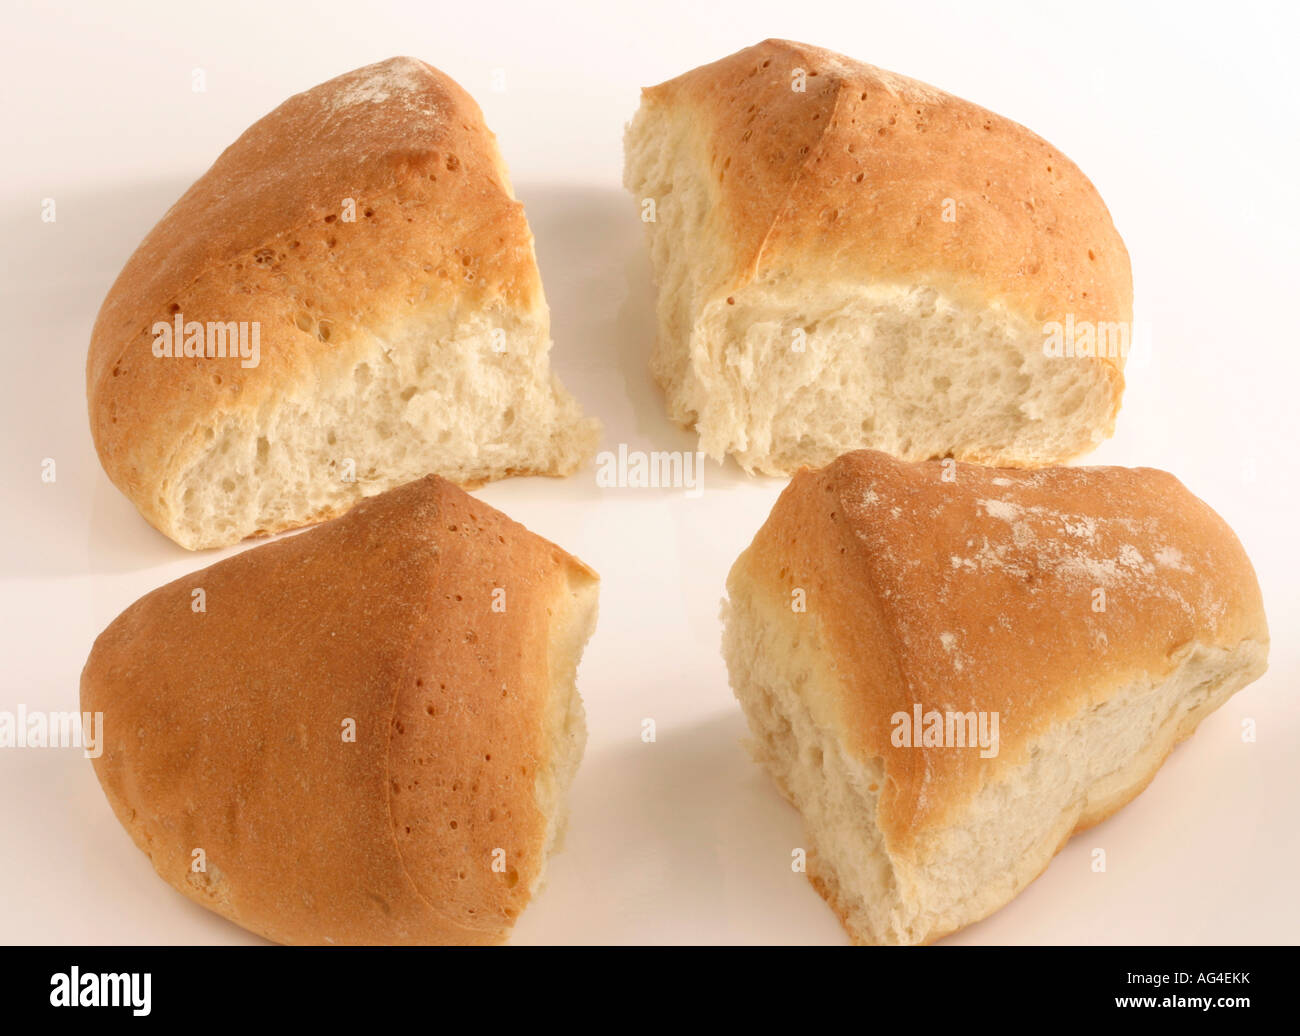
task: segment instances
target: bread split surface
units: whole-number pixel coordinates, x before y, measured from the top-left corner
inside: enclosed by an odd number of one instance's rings
[[[103,714],[104,748],[94,767],[114,813],[163,879],[191,899],[270,940],[294,944],[485,944],[502,942],[535,893],[564,826],[566,793],[583,754],[585,727],[575,670],[597,616],[598,576],[580,561],[444,480],[431,476],[363,502],[343,517],[298,535],[254,548],[153,591],[125,610],[97,639],[81,677],[81,709]]]
[[[594,452],[599,430],[549,371],[549,316],[526,219],[496,145],[473,98],[447,76],[415,58],[396,58],[346,74],[293,97],[248,129],[178,201],[141,244],[112,287],[95,323],[87,364],[88,406],[95,447],[108,475],[151,523],[187,549],[220,546],[330,518],[367,497],[433,472],[464,486],[512,475],[571,473]]]
[[[717,460],[731,454],[747,471],[784,476],[866,446],[912,461],[945,456],[1007,466],[1040,466],[1085,453],[1112,433],[1123,390],[1123,366],[1132,341],[1132,282],[1127,251],[1096,189],[1069,159],[1023,126],[932,87],[822,49],[782,40],[767,41],[643,91],[641,105],[626,133],[625,184],[641,205],[658,289],[658,335],[650,363],[673,420],[697,430],[701,449]]]
[[[1047,468],[1031,472],[949,462],[905,463],[875,451],[857,451],[794,478],[728,576],[723,646],[732,686],[753,731],[753,752],[806,820],[810,879],[860,944],[928,943],[990,914],[1016,897],[1072,835],[1109,816],[1143,790],[1173,747],[1192,733],[1203,718],[1266,670],[1268,630],[1254,569],[1236,537],[1219,516],[1166,472],[1139,468]]]

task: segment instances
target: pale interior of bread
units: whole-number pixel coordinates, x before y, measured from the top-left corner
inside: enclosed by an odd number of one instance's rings
[[[1108,436],[1113,420],[1112,388],[1096,360],[1044,355],[1045,329],[996,303],[971,305],[932,285],[917,283],[834,283],[823,279],[771,276],[735,289],[718,289],[719,273],[727,271],[726,236],[710,222],[717,186],[701,157],[688,120],[666,106],[642,106],[627,133],[625,182],[637,199],[654,198],[656,219],[647,224],[656,283],[659,331],[651,363],[674,421],[697,428],[701,449],[718,460],[731,453],[746,470],[787,475],[803,465],[821,466],[850,449],[875,448],[912,461],[952,455],[1014,466],[1063,460],[1088,450]]]
[[[410,317],[381,330],[363,330],[360,341],[321,356],[298,393],[279,396],[258,414],[237,413],[197,431],[203,449],[165,490],[177,540],[189,548],[229,544],[254,534],[290,528],[339,513],[357,501],[433,472],[465,486],[515,474],[570,474],[594,448],[599,426],[581,415],[578,406],[549,371],[547,322],[510,313],[479,312],[459,318],[439,312]]]
[[[585,645],[595,629],[598,607],[599,582],[585,573],[574,571],[569,574],[567,590],[551,607],[551,635],[548,651],[551,686],[550,707],[546,718],[550,768],[539,767],[535,785],[535,794],[541,810],[548,820],[544,854],[548,857],[561,849],[568,816],[567,794],[583,756],[586,740],[585,711],[577,689],[576,674]],[[540,889],[546,874],[542,870],[530,890],[532,896]]]
[[[1143,789],[1172,747],[1193,731],[1201,719],[1265,669],[1266,645],[1246,640],[1231,650],[1191,643],[1182,651],[1172,671],[1161,680],[1141,679],[1110,690],[1100,702],[1033,742],[1024,761],[978,791],[950,825],[925,833],[905,859],[891,857],[876,821],[879,791],[884,783],[883,759],[859,759],[847,751],[839,730],[815,717],[809,701],[831,701],[834,668],[810,614],[794,616],[786,602],[768,599],[734,576],[724,611],[724,649],[733,688],[746,713],[753,737],[751,750],[803,816],[809,841],[809,876],[840,917],[854,942],[869,944],[914,944],[932,941],[999,910],[1039,875],[1072,833],[1102,820]]]

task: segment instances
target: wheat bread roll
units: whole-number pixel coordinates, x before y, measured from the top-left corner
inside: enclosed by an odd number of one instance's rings
[[[911,461],[944,456],[1009,466],[1038,466],[1083,454],[1112,433],[1132,330],[1132,285],[1128,254],[1096,189],[1069,159],[1023,126],[927,85],[804,43],[771,39],[644,91],[626,135],[625,183],[642,208],[658,292],[658,335],[650,363],[673,420],[697,430],[701,450],[718,459],[730,454],[748,471],[783,476],[859,447],[877,448]]]
[[[903,463],[876,451],[857,451],[795,476],[728,577],[724,645],[732,686],[748,717],[755,755],[806,819],[810,879],[858,943],[910,944],[934,941],[1001,908],[1041,872],[1070,836],[1108,817],[1144,789],[1172,748],[1231,695],[1265,672],[1269,638],[1259,587],[1244,549],[1222,519],[1171,475],[1153,469],[1055,467],[1029,472],[952,462]]]
[[[491,133],[475,101],[447,76],[415,58],[396,58],[346,74],[291,98],[247,130],[161,219],[128,262],[101,306],[86,362],[90,425],[103,469],[152,524],[187,549],[217,546],[330,518],[362,498],[433,472],[465,486],[517,474],[568,475],[594,451],[598,430],[549,371],[549,318],[529,227]]]
[[[96,640],[81,678],[82,709],[103,714],[104,748],[94,767],[116,816],[162,877],[186,896],[269,940],[293,944],[484,944],[501,942],[535,894],[563,827],[565,795],[584,749],[585,725],[574,673],[595,621],[599,579],[585,564],[444,480],[431,476],[366,501],[329,524],[249,550],[151,592],[123,612]]]

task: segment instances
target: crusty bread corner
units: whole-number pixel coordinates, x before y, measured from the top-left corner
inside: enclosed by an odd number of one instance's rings
[[[1167,473],[1150,469],[1050,468],[1027,472],[939,462],[905,464],[874,451],[859,451],[795,477],[729,575],[724,644],[732,685],[749,719],[756,754],[804,816],[810,843],[809,876],[859,943],[924,943],[971,923],[1002,907],[1041,872],[1072,834],[1100,821],[1141,792],[1174,745],[1191,734],[1202,718],[1266,670],[1268,630],[1255,573],[1241,545],[1223,520]],[[972,747],[899,745],[895,717],[916,707],[946,713],[999,715],[998,751],[987,759]]]
[[[475,101],[449,77],[417,59],[396,58],[346,74],[291,98],[249,128],[175,204],[136,250],[106,297],[93,331],[87,364],[88,416],[104,471],[154,526],[187,548],[220,546],[330,518],[365,497],[433,472],[466,486],[514,474],[567,475],[592,454],[600,432],[548,370],[549,318],[528,225],[494,140]],[[260,327],[260,362],[245,367],[245,357],[157,357],[154,327],[176,321]]]
[[[769,40],[642,91],[642,103],[626,133],[625,184],[642,206],[658,288],[659,332],[651,363],[673,419],[698,431],[702,449],[718,459],[730,453],[746,470],[778,475],[829,462],[846,450],[871,446],[911,461],[944,456],[1010,466],[1054,464],[1087,451],[1112,433],[1123,389],[1121,338],[1131,346],[1132,284],[1128,254],[1096,189],[1072,162],[1041,138],[1008,119],[924,84],[819,48],[782,40]],[[1089,332],[1107,336],[1106,356],[1045,356],[1048,327],[1068,322],[1082,352]]]
[[[94,767],[114,812],[162,877],[188,897],[270,940],[296,944],[482,944],[502,942],[538,887],[563,823],[565,794],[582,754],[586,731],[574,673],[595,619],[599,579],[585,564],[442,479],[430,477],[366,501],[333,523],[247,551],[156,590],[129,607],[97,639],[82,676],[82,708],[103,714],[106,747]],[[206,611],[193,610],[200,589]]]

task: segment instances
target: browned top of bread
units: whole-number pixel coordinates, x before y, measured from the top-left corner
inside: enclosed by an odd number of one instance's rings
[[[818,623],[838,677],[833,701],[813,702],[860,759],[880,759],[886,775],[877,821],[893,849],[909,845],[922,830],[943,825],[980,785],[1023,763],[1035,737],[1106,699],[1130,680],[1159,681],[1173,670],[1192,644],[1225,648],[1269,638],[1260,592],[1250,560],[1229,526],[1169,473],[1148,468],[1059,467],[1028,471],[955,463],[956,481],[944,482],[945,462],[904,463],[872,450],[847,453],[823,469],[796,474],[736,569],[786,603],[795,587],[805,590],[808,616]],[[891,746],[891,715],[912,712],[915,703],[927,710],[999,712],[1000,753],[994,758],[943,749],[900,752]],[[1104,591],[1104,611],[1095,610],[1097,589]]]
[[[82,708],[104,715],[105,750],[94,766],[115,813],[164,879],[192,898],[272,940],[288,943],[489,943],[503,939],[535,885],[544,861],[548,822],[534,789],[555,762],[546,729],[551,709],[551,615],[566,606],[574,587],[592,587],[596,574],[565,552],[440,478],[432,476],[361,503],[338,521],[247,551],[153,591],[128,608],[97,639],[82,676]],[[193,849],[206,852],[207,873],[190,873]],[[206,613],[190,608],[196,587],[206,594]],[[506,870],[493,872],[492,850],[504,849]],[[495,588],[505,589],[506,610],[491,609]],[[343,723],[355,720],[355,743],[342,740]]]
[[[1132,321],[1132,286],[1128,254],[1096,189],[1071,161],[1025,127],[938,89],[816,47],[782,40],[768,40],[642,92],[646,105],[680,105],[689,111],[693,137],[714,183],[714,217],[730,245],[730,262],[718,271],[721,291],[789,275],[929,283],[959,297],[1001,302],[1033,320]],[[806,92],[791,89],[795,69],[806,72]],[[941,219],[945,200],[956,203],[956,220]]]
[[[91,429],[101,461],[115,483],[139,502],[154,472],[170,469],[176,452],[198,452],[205,429],[231,410],[254,411],[333,357],[346,364],[348,349],[418,305],[467,309],[492,305],[545,311],[528,223],[480,110],[471,96],[443,73],[413,58],[397,58],[355,70],[290,98],[247,130],[162,218],[129,260],[104,301],[92,334],[86,369]],[[260,322],[261,364],[247,369],[236,359],[158,359],[152,354],[154,322],[172,320],[179,312],[187,321]],[[341,219],[348,198],[355,200],[355,222]]]

